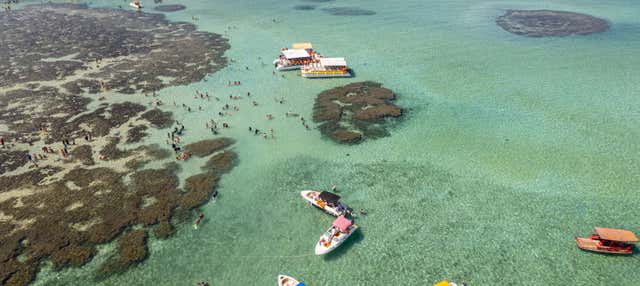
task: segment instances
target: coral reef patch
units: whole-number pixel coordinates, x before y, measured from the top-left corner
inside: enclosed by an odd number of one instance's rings
[[[300,10],[304,11],[313,10],[317,7],[314,5],[296,5],[292,7],[294,8],[292,9],[296,10]]]
[[[200,81],[209,73],[215,72],[225,66],[224,52],[229,46],[227,40],[216,34],[196,31],[193,24],[182,22],[170,22],[161,14],[139,13],[117,9],[103,9],[89,8],[85,5],[63,4],[31,5],[24,9],[0,14],[0,27],[3,43],[0,47],[0,77],[0,87],[13,83],[57,80],[72,75],[81,76],[65,84],[67,91],[74,94],[83,89],[90,93],[97,93],[101,87],[130,95],[137,91],[155,91],[170,85],[179,85]],[[34,42],[43,44],[26,46]]]
[[[166,5],[159,5],[155,7],[154,8],[155,11],[166,12],[173,12],[180,11],[186,9],[186,6],[179,4],[168,4]]]
[[[147,255],[146,242],[150,230],[158,237],[166,238],[173,233],[172,217],[179,213],[190,214],[190,209],[206,202],[214,192],[219,174],[208,169],[204,172],[216,178],[197,181],[182,190],[177,174],[181,166],[175,162],[166,162],[164,169],[144,169],[147,163],[157,160],[172,161],[171,153],[166,147],[144,144],[149,128],[169,128],[173,122],[172,113],[156,109],[149,110],[139,103],[105,101],[88,107],[93,100],[103,100],[112,94],[150,93],[169,86],[182,85],[202,80],[208,74],[222,69],[227,63],[224,53],[229,47],[228,41],[220,35],[196,30],[195,25],[184,22],[170,22],[161,14],[139,13],[119,9],[91,8],[82,4],[50,4],[26,5],[9,13],[0,13],[0,100],[0,124],[4,129],[1,136],[6,142],[0,154],[0,285],[25,285],[34,279],[42,261],[51,260],[54,269],[82,266],[96,255],[96,246],[118,239],[118,252],[99,268],[99,277],[126,270],[128,266],[142,261]],[[228,170],[234,166],[235,154],[225,149],[233,143],[227,141],[213,151],[202,151],[217,168]],[[126,143],[142,143],[134,148],[126,149]],[[217,151],[234,155],[218,156]]]
[[[374,15],[377,13],[374,11],[360,8],[356,7],[331,7],[329,8],[324,8],[322,9],[323,11],[335,16],[365,16]]]
[[[383,88],[381,84],[373,82],[358,82],[324,91],[317,96],[314,107],[313,118],[315,122],[320,123],[319,128],[323,135],[339,143],[353,144],[358,143],[367,138],[379,138],[387,135],[383,120],[388,117],[398,117],[402,115],[402,109],[390,102],[395,99],[395,95],[391,90]]]
[[[234,144],[234,140],[230,138],[223,137],[221,138],[203,140],[193,143],[184,146],[186,152],[194,156],[201,157],[205,157],[230,146]]]
[[[570,36],[571,35],[584,35],[604,31],[608,29],[609,25],[607,21],[590,15],[572,12],[548,10],[508,10],[504,15],[500,16],[496,19],[496,23],[505,30],[513,34],[531,37]]]

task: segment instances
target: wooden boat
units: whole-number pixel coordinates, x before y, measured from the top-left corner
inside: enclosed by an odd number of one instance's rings
[[[341,215],[334,221],[332,225],[320,238],[315,248],[315,255],[322,255],[331,252],[347,240],[358,228],[352,221],[344,217],[344,215]]]
[[[290,276],[281,274],[282,275],[278,275],[278,286],[305,286],[305,284],[301,282]]]
[[[617,254],[629,255],[633,253],[633,244],[630,243],[638,242],[638,239],[633,232],[627,230],[607,228],[594,227],[594,233],[587,238],[579,237],[575,237],[576,242],[578,247],[583,250],[602,253]]]
[[[347,206],[340,202],[340,196],[333,193],[324,191],[320,192],[310,190],[306,190],[301,192],[301,196],[308,202],[320,209],[334,216],[339,216],[344,214],[347,210]]]

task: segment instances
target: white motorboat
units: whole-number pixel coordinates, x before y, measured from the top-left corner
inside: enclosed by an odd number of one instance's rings
[[[444,280],[432,285],[435,286],[457,286],[459,285],[453,282],[450,282],[446,280]],[[465,283],[461,283],[460,286],[466,286],[466,284]]]
[[[278,286],[305,286],[305,284],[301,282],[290,276],[281,274],[282,275],[278,275]]]
[[[334,250],[348,239],[359,227],[350,220],[341,215],[333,222],[331,227],[321,236],[318,242],[315,247],[315,255],[321,255],[326,254]]]
[[[139,9],[143,8],[142,4],[138,1],[134,0],[130,2],[130,6],[132,6],[134,8]]]
[[[320,209],[334,216],[339,216],[343,214],[347,211],[347,206],[343,204],[340,200],[340,196],[333,193],[324,191],[320,192],[315,191],[311,190],[305,190],[301,192],[301,196],[308,202]]]

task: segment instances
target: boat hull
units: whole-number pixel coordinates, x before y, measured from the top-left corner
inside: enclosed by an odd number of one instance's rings
[[[600,245],[598,240],[588,239],[590,238],[575,237],[576,243],[579,248],[583,250],[588,251],[600,253],[614,254],[619,255],[629,255],[633,253],[633,248],[620,248],[604,247]]]
[[[356,224],[352,225],[349,233],[342,233],[337,240],[332,238],[331,243],[328,247],[323,244],[322,241],[323,238],[328,239],[327,233],[332,229],[330,228],[321,236],[318,242],[316,243],[315,252],[316,255],[323,255],[328,253],[336,249],[348,239],[358,228]]]
[[[144,7],[143,6],[138,4],[132,3],[130,3],[130,6],[136,9],[140,9]]]
[[[352,77],[351,73],[337,74],[324,74],[306,73],[302,73],[302,77],[309,78],[335,78]]]
[[[295,286],[299,284],[299,281],[292,277],[287,275],[278,275],[278,286]]]
[[[302,65],[291,65],[285,66],[281,65],[277,65],[276,70],[278,71],[282,71],[297,70],[301,69]]]
[[[341,215],[344,214],[347,208],[344,204],[341,204],[344,210],[339,212],[336,208],[326,205],[324,207],[318,204],[315,198],[319,196],[320,192],[309,190],[305,190],[300,193],[304,200],[305,200],[314,206],[327,213],[336,217]]]

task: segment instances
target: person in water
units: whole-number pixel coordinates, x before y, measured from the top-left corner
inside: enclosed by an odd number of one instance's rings
[[[199,225],[202,221],[204,217],[204,214],[200,214],[197,218],[195,222],[195,226],[199,226]]]

